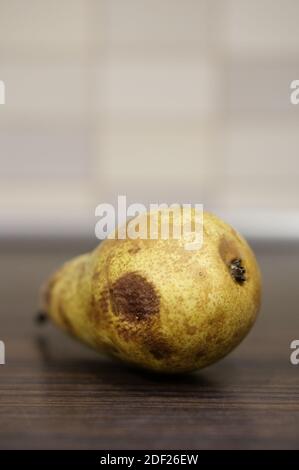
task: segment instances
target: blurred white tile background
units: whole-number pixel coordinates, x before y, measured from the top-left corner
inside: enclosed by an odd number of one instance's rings
[[[299,108],[290,104],[290,82],[299,78],[299,2],[295,0],[28,0],[0,0],[0,79],[6,83],[6,104],[0,107],[0,235],[82,235],[93,236],[95,222],[94,209],[101,202],[116,202],[117,194],[126,194],[129,202],[197,202],[221,214],[249,236],[299,237],[299,162]]]

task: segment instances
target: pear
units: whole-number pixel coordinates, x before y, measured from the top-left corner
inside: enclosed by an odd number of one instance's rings
[[[203,226],[203,243],[201,249],[187,250],[184,238],[130,239],[106,239],[92,252],[78,257],[64,265],[48,282],[43,297],[43,307],[56,324],[64,330],[100,352],[109,354],[121,360],[147,369],[168,373],[178,373],[196,370],[209,365],[222,358],[237,346],[250,330],[255,320],[260,306],[261,290],[261,276],[254,254],[243,237],[227,224],[214,215],[204,211]],[[149,221],[151,212],[143,216]],[[195,218],[195,209],[192,209],[191,218]],[[116,229],[115,238],[119,235]]]

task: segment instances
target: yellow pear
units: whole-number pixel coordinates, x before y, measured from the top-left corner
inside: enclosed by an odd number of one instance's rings
[[[214,215],[205,212],[203,219],[203,243],[200,249],[186,250],[186,239],[162,238],[159,234],[158,239],[107,239],[90,253],[82,255],[67,263],[49,280],[43,298],[44,310],[61,328],[101,352],[107,353],[124,361],[152,370],[170,373],[184,372],[202,368],[222,358],[240,343],[254,323],[260,306],[261,280],[259,269],[254,255],[247,243],[234,229]],[[149,222],[151,212],[143,216]],[[191,218],[195,218],[195,209],[192,209]]]

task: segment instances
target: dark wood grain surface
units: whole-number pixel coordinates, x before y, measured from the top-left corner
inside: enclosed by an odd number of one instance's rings
[[[290,365],[290,341],[299,338],[299,246],[280,243],[266,243],[254,245],[263,273],[264,283],[263,307],[258,322],[246,340],[229,356],[217,364],[192,375],[165,378],[137,371],[101,357],[69,338],[49,324],[39,328],[32,320],[37,306],[38,288],[46,277],[66,259],[89,248],[88,243],[50,242],[2,242],[0,246],[1,285],[0,339],[6,343],[6,365],[0,367],[0,449],[70,448],[85,449],[143,448],[147,449],[280,448],[299,448],[299,366]]]

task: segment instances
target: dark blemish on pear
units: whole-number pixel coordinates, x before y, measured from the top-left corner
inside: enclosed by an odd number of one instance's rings
[[[91,295],[91,298],[88,312],[87,313],[89,319],[97,328],[104,321],[109,311],[109,292],[108,288],[105,288],[102,292],[99,298],[100,299],[96,299],[94,295]]]
[[[102,293],[99,300],[98,304],[99,308],[104,314],[108,313],[109,307],[109,292],[108,288],[105,288]]]
[[[165,359],[169,357],[173,354],[173,349],[163,337],[156,337],[153,335],[148,335],[145,339],[144,343],[146,347],[150,353],[155,359],[160,360]]]
[[[128,252],[130,253],[128,254],[135,254],[139,252],[141,248],[138,246],[132,246],[134,247],[129,248]]]
[[[115,314],[124,316],[127,320],[137,322],[146,320],[159,313],[160,305],[159,298],[152,283],[146,280],[144,277],[137,273],[131,272],[123,275],[110,287],[110,294],[112,307]]]
[[[231,275],[235,282],[241,285],[247,280],[245,275],[246,271],[243,265],[238,248],[237,244],[233,240],[222,237],[219,244],[219,253],[223,261],[228,267]]]
[[[207,352],[207,348],[205,346],[201,346],[197,351],[195,355],[196,360],[202,359],[206,356]]]
[[[230,272],[233,278],[238,284],[242,285],[246,280],[246,271],[243,265],[242,264],[242,260],[239,258],[235,258],[237,259],[232,260],[229,267],[230,268]]]

